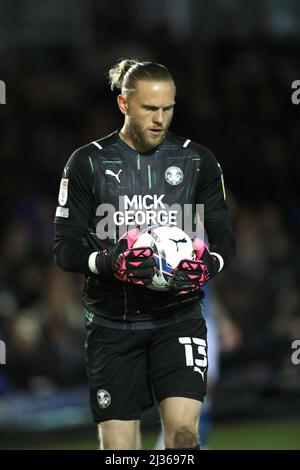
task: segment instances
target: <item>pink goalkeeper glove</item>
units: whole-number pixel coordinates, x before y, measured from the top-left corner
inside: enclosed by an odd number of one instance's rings
[[[177,290],[179,294],[184,294],[196,291],[202,287],[213,277],[214,277],[220,268],[220,259],[210,252],[204,241],[196,237],[193,240],[193,245],[196,256],[195,260],[183,259],[175,269],[173,279],[171,285],[172,289]]]
[[[96,266],[99,273],[113,273],[114,276],[121,281],[134,284],[146,285],[151,284],[155,271],[155,261],[153,257],[153,250],[149,247],[144,247],[132,248],[140,233],[139,229],[135,228],[125,233],[119,240],[117,244],[111,252],[107,253],[99,252],[96,258]]]

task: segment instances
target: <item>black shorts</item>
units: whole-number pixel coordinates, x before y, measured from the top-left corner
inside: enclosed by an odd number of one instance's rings
[[[169,326],[146,330],[118,330],[95,324],[87,326],[86,351],[87,370],[89,379],[91,407],[95,423],[113,419],[126,420],[135,420],[140,419],[142,412],[154,404],[154,396],[158,402],[168,397],[185,397],[203,401],[206,389],[207,364],[206,325],[199,308],[199,320],[191,319]]]

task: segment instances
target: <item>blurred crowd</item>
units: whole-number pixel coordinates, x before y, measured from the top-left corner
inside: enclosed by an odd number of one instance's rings
[[[174,75],[177,86],[177,102],[172,130],[210,147],[222,164],[237,236],[237,258],[229,270],[220,274],[214,282],[219,307],[216,313],[219,324],[224,381],[237,370],[246,385],[259,380],[277,387],[283,377],[292,386],[298,378],[290,360],[292,339],[300,338],[300,257],[298,247],[300,228],[300,199],[298,190],[300,175],[300,129],[299,110],[291,101],[291,82],[300,78],[300,64],[298,50],[288,41],[250,40],[238,43],[226,36],[211,43],[181,38],[180,42],[171,39],[162,24],[139,30],[139,44],[124,38],[118,49],[115,41],[105,42],[108,32],[104,29],[100,40],[87,49],[80,49],[64,46],[12,49],[0,66],[0,78],[4,78],[7,86],[7,104],[1,107],[0,145],[1,151],[0,193],[1,197],[0,262],[0,336],[7,344],[7,365],[0,367],[0,394],[15,390],[34,390],[44,388],[68,387],[86,382],[84,367],[83,311],[80,299],[82,277],[63,273],[53,265],[52,256],[53,223],[60,177],[66,160],[76,148],[113,131],[122,123],[106,77],[107,70],[121,57],[135,57],[141,60],[155,60],[166,65]],[[231,319],[236,329],[226,328],[222,311]]]

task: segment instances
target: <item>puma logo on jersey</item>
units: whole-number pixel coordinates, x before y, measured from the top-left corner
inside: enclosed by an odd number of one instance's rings
[[[177,248],[177,252],[179,251],[178,244],[179,243],[187,243],[187,240],[185,238],[177,240],[171,239],[169,237],[169,240],[174,242],[175,243]]]
[[[122,171],[122,170],[121,168],[117,174],[116,174],[112,171],[110,169],[106,169],[105,173],[106,175],[110,175],[115,177],[120,184],[120,180],[119,175]]]
[[[201,374],[203,380],[204,382],[204,376],[206,368],[202,371],[201,369],[195,366],[193,370],[193,371],[198,372]]]

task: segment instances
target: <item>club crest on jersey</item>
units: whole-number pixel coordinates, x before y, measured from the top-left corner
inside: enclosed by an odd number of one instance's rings
[[[99,407],[103,409],[107,408],[111,403],[111,396],[107,390],[103,389],[99,389],[97,392],[97,399]]]
[[[69,179],[63,178],[61,180],[59,194],[58,199],[60,206],[64,206],[66,204],[68,197],[68,187]]]
[[[173,186],[181,183],[183,179],[183,172],[179,167],[175,166],[170,166],[172,167],[168,167],[165,172],[165,178],[166,182]]]

